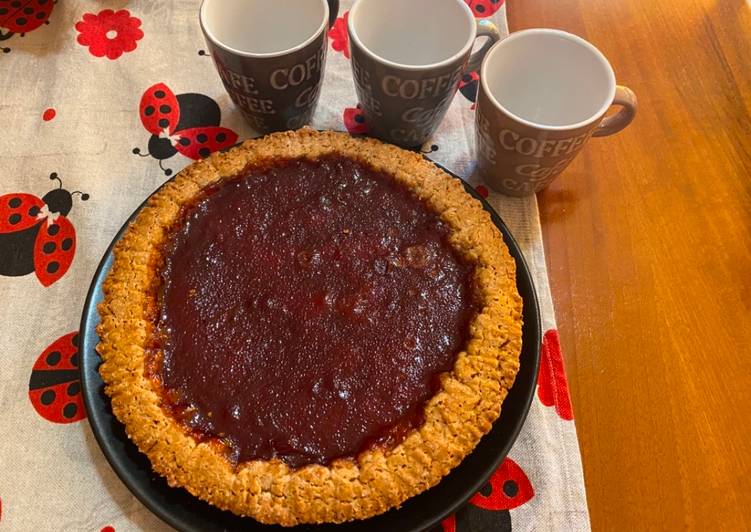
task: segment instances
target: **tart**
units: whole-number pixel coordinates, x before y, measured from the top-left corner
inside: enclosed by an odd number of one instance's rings
[[[113,265],[104,284],[104,299],[99,306],[100,370],[114,413],[153,468],[169,482],[218,507],[262,522],[286,525],[350,521],[379,514],[430,488],[468,455],[493,424],[518,371],[521,342],[521,300],[515,285],[515,264],[487,212],[456,180],[419,155],[373,140],[305,129],[258,138],[188,166],[150,198],[115,247]]]

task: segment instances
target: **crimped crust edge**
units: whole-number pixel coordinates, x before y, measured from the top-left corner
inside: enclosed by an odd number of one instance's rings
[[[515,265],[498,231],[480,204],[463,190],[462,184],[419,155],[369,138],[355,138],[343,133],[304,128],[247,141],[226,153],[218,153],[190,165],[152,196],[114,248],[114,263],[104,283],[104,298],[98,307],[101,320],[97,328],[100,339],[97,350],[103,361],[99,369],[115,415],[125,426],[129,438],[148,456],[155,471],[166,478],[170,485],[186,488],[191,494],[220,508],[267,523],[289,526],[305,523],[341,522],[378,515],[431,487],[472,452],[482,436],[490,430],[519,369],[522,301],[516,289]],[[161,261],[160,248],[179,216],[181,205],[186,205],[207,186],[238,173],[247,166],[271,158],[315,158],[328,154],[337,154],[367,163],[405,184],[451,227],[449,240],[454,249],[475,263],[475,285],[481,309],[470,325],[470,340],[458,355],[452,371],[442,376],[441,389],[426,403],[424,423],[392,449],[370,448],[354,459],[338,459],[328,466],[314,464],[293,470],[279,460],[246,462],[235,468],[227,461],[222,445],[212,441],[198,442],[163,409],[159,386],[145,375],[145,365],[156,316],[155,288]]]

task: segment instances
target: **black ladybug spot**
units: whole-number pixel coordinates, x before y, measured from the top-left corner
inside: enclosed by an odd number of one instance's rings
[[[27,19],[23,17],[18,17],[20,18],[16,19],[16,24],[20,26],[22,26],[26,24],[27,23]]]
[[[196,138],[198,142],[203,144],[203,143],[207,142],[208,138],[206,134],[202,133],[200,134],[198,134]]]
[[[61,353],[58,351],[54,351],[50,353],[49,353],[46,358],[45,360],[48,366],[55,366],[60,362],[61,358]]]
[[[362,124],[365,122],[365,118],[364,115],[358,114],[359,115],[355,115],[354,119],[358,124]]]
[[[54,252],[56,248],[56,246],[54,242],[48,242],[43,245],[43,252],[46,254],[50,254]]]
[[[3,15],[7,14],[8,10],[7,8],[0,8],[0,15]]]
[[[72,397],[76,395],[80,392],[80,386],[79,382],[72,382],[68,387],[66,391],[67,391],[68,396]]]
[[[51,224],[47,229],[48,234],[51,236],[55,236],[59,231],[60,230],[59,225],[55,224]]]
[[[158,90],[154,92],[154,96],[157,98],[161,98],[160,99],[165,97],[165,92],[161,90]]]
[[[466,83],[468,83],[472,81],[472,78],[470,74],[469,73],[465,73],[462,77],[462,81]]]
[[[34,13],[34,9],[31,7],[27,7],[23,9],[23,13],[27,15],[30,15]]]
[[[61,249],[64,251],[68,251],[72,246],[74,241],[70,238],[65,238],[67,239],[64,239],[61,245]]]
[[[163,118],[164,119],[160,119],[158,123],[159,127],[165,128],[169,125],[169,121],[167,119]]]
[[[46,269],[48,273],[52,274],[56,273],[59,269],[59,263],[55,261],[52,262],[51,262],[47,265]]]
[[[29,216],[34,217],[35,217],[39,214],[40,210],[41,209],[37,206],[32,206],[29,210],[28,212]]]
[[[46,4],[48,0],[38,0],[38,5],[44,5]]]
[[[11,215],[9,218],[9,223],[12,225],[18,224],[21,220],[21,215],[16,213],[16,214]]]
[[[218,133],[215,138],[216,142],[221,143],[225,141],[226,139],[226,134],[223,132],[219,133]]]
[[[54,402],[55,398],[55,392],[51,390],[45,390],[41,395],[40,400],[42,404],[46,406],[51,404]]]
[[[155,108],[153,106],[149,105],[144,110],[144,114],[147,116],[151,116],[155,112]]]
[[[491,0],[491,3],[493,4],[497,4],[501,1],[499,0]]]
[[[21,1],[15,0],[11,2],[11,7],[16,8],[20,8],[21,6]]]
[[[75,366],[73,367],[78,367],[78,357],[79,359],[78,351],[71,356],[70,361],[71,365]]]
[[[482,13],[485,11],[485,7],[482,5],[477,5],[476,4],[475,9],[478,13]]]
[[[171,112],[171,108],[170,106],[165,104],[166,105],[161,105],[159,109],[161,113],[165,114],[169,114]]]
[[[517,495],[518,491],[518,487],[517,483],[513,480],[507,480],[503,485],[503,491],[506,496],[512,498]]]
[[[486,483],[480,490],[479,493],[485,497],[489,497],[492,493],[492,487],[490,483]]]
[[[14,198],[10,199],[8,203],[9,207],[14,209],[19,207],[22,203],[21,199],[16,197],[17,198]]]
[[[79,343],[79,338],[78,334],[77,334],[72,337],[71,342],[73,346],[78,347]]]
[[[185,137],[182,137],[178,142],[183,146],[189,146],[191,142],[189,138]]]
[[[73,403],[69,403],[64,407],[63,412],[63,416],[68,419],[72,418],[76,415],[77,411],[77,406]]]
[[[199,150],[199,155],[203,158],[205,158],[209,156],[210,155],[210,151],[209,149],[204,147]]]
[[[41,20],[45,18],[45,13],[40,11],[34,16],[39,20]]]

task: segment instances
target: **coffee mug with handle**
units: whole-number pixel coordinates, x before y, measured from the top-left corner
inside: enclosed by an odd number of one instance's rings
[[[636,97],[630,89],[616,85],[613,69],[602,53],[584,39],[563,31],[551,29],[531,29],[517,32],[495,45],[487,54],[481,68],[476,117],[476,137],[479,174],[492,189],[508,195],[521,196],[534,193],[545,187],[570,163],[590,137],[611,135],[625,128],[634,118],[637,107]],[[614,116],[604,117],[611,105],[622,106]]]
[[[478,68],[485,54],[500,37],[497,28],[488,21],[476,21],[468,5],[462,0],[357,0],[348,15],[348,30],[350,39],[351,61],[357,94],[372,135],[387,141],[406,147],[420,146],[434,133],[445,114],[457,90],[462,74]],[[478,51],[470,53],[477,37],[488,37]]]
[[[298,128],[310,122],[319,97],[327,48],[327,29],[336,20],[339,0],[203,0],[199,14],[200,24],[216,67],[226,89],[234,103],[239,107],[251,127],[261,133]]]

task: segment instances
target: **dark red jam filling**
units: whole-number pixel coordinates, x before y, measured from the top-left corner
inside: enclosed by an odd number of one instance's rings
[[[158,329],[163,358],[155,371],[175,415],[199,436],[220,438],[231,450],[232,461],[278,458],[293,467],[355,456],[372,445],[397,443],[410,429],[422,423],[425,402],[439,389],[439,374],[450,369],[468,334],[468,323],[476,311],[472,288],[473,266],[458,258],[447,242],[448,227],[416,197],[384,173],[340,156],[313,162],[301,159],[255,167],[209,191],[183,213],[183,221],[165,248]]]

